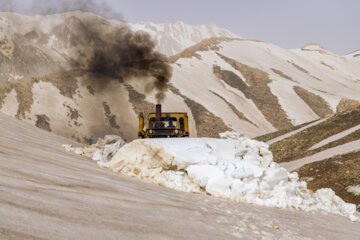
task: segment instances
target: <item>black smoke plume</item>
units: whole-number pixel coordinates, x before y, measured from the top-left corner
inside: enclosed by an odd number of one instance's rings
[[[82,44],[74,44],[75,49],[72,56],[78,65],[88,68],[89,71],[109,76],[113,78],[118,78],[125,79],[132,77],[137,77],[148,81],[144,83],[146,91],[155,90],[157,102],[161,102],[164,98],[168,87],[168,83],[172,75],[172,69],[165,56],[155,50],[155,43],[147,33],[141,32],[133,32],[126,23],[119,27],[108,28],[105,23],[102,27],[100,18],[90,18],[83,22],[75,16],[67,19],[65,22],[80,36],[79,39],[83,40]],[[122,14],[113,9],[103,1],[97,0],[34,0],[25,2],[20,0],[0,0],[0,11],[13,11],[31,15],[38,14],[46,15],[51,14],[78,10],[84,12],[91,12],[109,19],[115,19],[123,21]],[[95,83],[93,79],[91,83],[104,88],[109,82],[103,78],[99,77]],[[84,64],[84,58],[85,54],[87,59]],[[108,21],[107,25],[111,25]]]
[[[148,81],[143,83],[146,85],[148,90],[156,90],[156,98],[158,102],[162,101],[168,88],[168,84],[172,75],[172,69],[165,56],[155,50],[155,44],[150,35],[144,32],[134,32],[126,25],[123,26],[105,34],[98,28],[92,31],[92,36],[102,36],[102,39],[107,39],[101,43],[103,44],[92,44],[88,47],[87,51],[91,52],[91,56],[87,67],[89,71],[106,75],[113,77],[120,77],[124,79],[132,77],[137,77]],[[108,84],[103,80],[99,79],[101,84]]]

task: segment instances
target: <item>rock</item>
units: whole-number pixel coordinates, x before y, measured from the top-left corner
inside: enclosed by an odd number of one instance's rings
[[[356,100],[346,98],[342,98],[338,105],[337,106],[336,113],[338,113],[350,111],[358,107],[360,107],[360,102]]]

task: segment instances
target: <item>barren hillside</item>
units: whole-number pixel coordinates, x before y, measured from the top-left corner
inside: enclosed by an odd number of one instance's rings
[[[292,128],[259,137],[257,139],[265,141],[270,145],[270,149],[274,155],[274,160],[290,171],[297,171],[301,179],[307,182],[310,189],[315,191],[320,188],[325,187],[331,188],[346,201],[356,204],[358,209],[360,209],[360,195],[358,189],[360,182],[359,156],[360,152],[360,103],[355,104],[348,100],[344,100],[339,106],[338,111],[334,116],[303,125],[296,128]]]

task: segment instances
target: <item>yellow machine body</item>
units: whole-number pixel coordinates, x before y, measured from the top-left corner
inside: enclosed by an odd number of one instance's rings
[[[179,112],[175,112],[161,113],[161,106],[157,105],[157,113],[150,113],[147,117],[146,123],[147,127],[145,130],[145,121],[144,117],[142,113],[140,113],[139,120],[138,139],[147,138],[162,138],[185,137],[189,137],[188,117],[187,113]]]

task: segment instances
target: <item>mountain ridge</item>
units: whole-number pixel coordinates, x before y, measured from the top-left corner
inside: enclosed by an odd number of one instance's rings
[[[200,24],[193,26],[191,26],[181,21],[178,21],[174,23],[167,22],[162,24],[155,24],[151,22],[137,23],[130,23],[131,28],[135,31],[141,30],[146,32],[150,34],[155,41],[157,42],[159,51],[169,56],[176,54],[185,49],[201,41],[201,40],[213,37],[221,37],[236,38],[240,37],[228,30],[223,28],[221,28],[214,24]]]
[[[359,100],[359,62],[347,59],[322,49],[312,44],[302,49],[288,50],[266,42],[241,38],[215,37],[202,40],[179,53],[169,57],[173,71],[170,87],[163,105],[165,111],[185,111],[189,113],[191,136],[217,136],[220,131],[227,130],[240,131],[252,137],[312,121],[334,113],[340,100],[346,97],[352,99]],[[80,12],[74,12],[50,16],[24,17],[11,14],[0,14],[2,36],[24,48],[31,47],[39,58],[49,57],[49,61],[42,61],[22,55],[11,55],[11,51],[3,53],[0,50],[0,57],[10,62],[17,57],[29,69],[14,65],[3,70],[0,96],[2,104],[1,111],[48,130],[85,142],[92,142],[102,134],[117,134],[129,141],[136,138],[137,126],[137,114],[141,111],[149,112],[156,103],[155,95],[148,92],[140,79],[123,79],[96,74],[87,71],[86,66],[89,60],[87,45],[107,46],[109,40],[103,35],[94,35],[89,29],[89,25],[106,33],[116,31],[123,23]],[[93,83],[102,78],[109,79],[110,87],[103,88]],[[42,32],[38,24],[39,20],[46,20],[51,23]],[[67,93],[67,83],[74,87]],[[86,106],[90,103],[94,106],[93,111]],[[46,101],[50,96],[58,101]],[[38,62],[42,69],[33,68]],[[14,34],[7,32],[10,27]],[[28,91],[27,98],[23,98]]]

